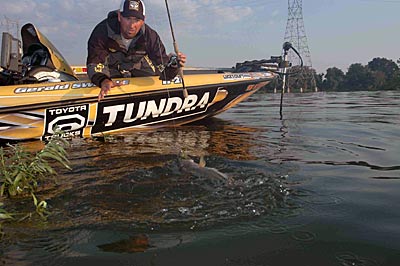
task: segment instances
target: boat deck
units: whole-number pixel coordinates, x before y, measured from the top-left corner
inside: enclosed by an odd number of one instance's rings
[[[192,68],[184,68],[183,73],[187,75],[196,74],[210,74],[223,73],[230,72],[234,71],[234,68],[196,68],[190,67]],[[86,67],[72,67],[75,72],[75,73],[79,80],[88,80],[88,77],[86,73]]]

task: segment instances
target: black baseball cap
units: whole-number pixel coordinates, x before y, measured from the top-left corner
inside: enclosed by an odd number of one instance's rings
[[[145,7],[144,3],[140,0],[122,0],[121,2],[120,9],[119,9],[122,16],[127,17],[135,17],[144,20],[145,16]]]

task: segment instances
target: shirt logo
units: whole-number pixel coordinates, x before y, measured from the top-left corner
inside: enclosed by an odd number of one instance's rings
[[[102,72],[105,66],[101,63],[97,64],[97,66],[95,68],[95,72]]]
[[[129,10],[132,10],[139,11],[139,2],[135,1],[130,1],[129,4]]]

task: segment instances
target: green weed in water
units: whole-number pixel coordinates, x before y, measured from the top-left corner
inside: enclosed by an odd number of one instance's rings
[[[39,185],[47,178],[55,176],[56,172],[49,162],[54,161],[70,170],[69,162],[66,156],[66,152],[64,148],[68,142],[63,139],[57,134],[52,137],[42,150],[35,154],[27,151],[22,147],[18,145],[8,145],[4,148],[0,146],[0,197],[32,196],[37,213],[43,217],[46,213],[47,203],[44,201],[39,201],[35,195]],[[0,208],[0,219],[11,219],[11,215],[6,213],[5,210]]]
[[[0,203],[0,221],[3,220],[12,219],[12,217],[4,208],[3,210],[3,205],[4,205],[1,201]]]

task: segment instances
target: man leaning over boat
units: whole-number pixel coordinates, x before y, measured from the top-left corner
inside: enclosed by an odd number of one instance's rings
[[[88,75],[92,82],[101,88],[98,98],[99,101],[104,98],[113,87],[118,86],[111,78],[150,76],[158,75],[162,80],[172,80],[179,72],[178,66],[183,66],[186,62],[186,56],[181,52],[176,56],[167,55],[163,44],[157,32],[145,23],[145,6],[142,0],[122,0],[119,10],[111,11],[106,18],[97,25],[92,32],[88,42],[88,48],[87,67]]]

